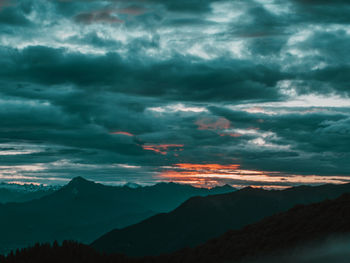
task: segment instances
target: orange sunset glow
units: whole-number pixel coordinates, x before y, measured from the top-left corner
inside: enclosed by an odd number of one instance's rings
[[[171,166],[163,167],[165,169],[158,175],[162,180],[173,181],[173,182],[189,184],[200,187],[213,187],[222,184],[229,184],[233,186],[240,187],[249,185],[270,189],[280,189],[288,187],[291,185],[302,184],[318,185],[328,183],[340,184],[350,182],[349,178],[345,176],[332,176],[306,175],[285,174],[275,171],[262,171],[242,169],[239,164],[221,165],[223,164],[203,164],[179,163]]]
[[[183,163],[179,163],[174,166],[187,171],[190,172],[190,171],[197,172],[209,173],[213,171],[218,172],[226,172],[237,169],[241,166],[237,164],[228,165],[214,164],[199,164]]]
[[[196,125],[197,125],[199,130],[218,130],[229,129],[231,125],[229,119],[228,121],[227,119],[222,117],[215,120],[208,118],[204,118],[197,121],[196,120]]]
[[[114,131],[116,132],[112,132],[109,134],[117,135],[121,135],[130,136],[131,137],[135,135],[133,134],[128,132],[122,131]]]
[[[142,145],[142,148],[145,150],[153,151],[160,154],[165,155],[166,155],[169,149],[172,148],[174,149],[172,150],[179,150],[179,148],[183,148],[185,146],[182,144],[162,144],[158,145],[152,144],[145,144],[147,145]]]

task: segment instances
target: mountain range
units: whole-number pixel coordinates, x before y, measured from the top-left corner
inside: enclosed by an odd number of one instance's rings
[[[66,241],[61,245],[55,244],[37,244],[36,246],[12,253],[6,257],[0,257],[0,263],[14,263],[18,262],[35,263],[49,262],[60,263],[109,263],[113,262],[124,263],[176,263],[180,262],[185,263],[228,263],[232,262],[251,263],[327,263],[331,262],[342,263],[347,263],[350,256],[349,242],[350,226],[350,194],[345,194],[334,200],[326,200],[322,202],[305,205],[297,205],[285,212],[276,214],[237,230],[230,230],[219,237],[210,240],[204,244],[193,248],[183,249],[171,254],[150,257],[132,258],[119,254],[103,254],[86,245]]]
[[[124,227],[138,222],[157,213],[170,211],[192,196],[203,196],[234,191],[235,189],[227,185],[211,189],[197,188],[191,186],[172,183],[161,183],[148,187],[108,186],[92,182],[80,177],[76,177],[66,185],[59,189],[38,199],[20,203],[10,203],[0,204],[0,253],[5,253],[12,249],[29,246],[37,242],[51,242],[55,240],[61,241],[66,239],[89,243],[111,229]]]
[[[202,244],[210,239],[221,235],[230,229],[239,229],[245,226],[256,222],[264,218],[287,210],[298,204],[308,204],[338,197],[344,193],[350,192],[350,184],[345,184],[341,185],[303,186],[291,188],[284,190],[266,190],[248,187],[238,191],[225,194],[202,197],[192,197],[173,211],[153,216],[139,223],[120,229],[116,229],[104,235],[90,245],[101,252],[112,253],[120,253],[132,256],[149,256],[170,253],[185,247],[193,247]]]

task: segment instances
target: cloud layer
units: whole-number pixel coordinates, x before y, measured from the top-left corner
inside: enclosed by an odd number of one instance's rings
[[[48,183],[61,183],[79,174],[98,181],[114,183],[134,182],[147,184],[165,180],[212,186],[216,184],[255,185],[282,187],[299,183],[346,182],[350,173],[350,99],[350,56],[348,50],[350,43],[349,1],[263,0],[157,1],[31,0],[1,0],[0,6],[0,181],[18,181]]]

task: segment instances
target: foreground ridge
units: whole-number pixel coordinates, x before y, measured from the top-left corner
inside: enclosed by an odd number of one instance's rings
[[[266,217],[277,213],[286,211],[294,206],[298,204],[308,204],[320,202],[326,199],[333,199],[338,197],[344,193],[350,192],[350,184],[342,185],[303,186],[282,190],[276,190],[270,191],[248,187],[232,193],[202,197],[194,197],[188,200],[176,209],[167,214],[158,214],[134,225],[129,226],[125,228],[112,230],[101,237],[92,243],[93,247],[102,252],[111,253],[122,253],[133,257],[152,256],[171,253],[176,251],[185,247],[194,247],[202,244],[212,238],[220,236],[230,229],[240,229],[245,226],[259,221]]]

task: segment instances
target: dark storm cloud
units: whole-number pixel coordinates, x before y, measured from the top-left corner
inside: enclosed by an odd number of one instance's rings
[[[238,146],[232,148],[232,154],[240,158],[244,164],[251,168],[258,167],[263,170],[274,170],[278,171],[282,170],[292,172],[300,173],[337,174],[348,174],[350,171],[350,167],[344,160],[350,156],[348,150],[350,146],[349,119],[349,113],[334,112],[319,108],[319,112],[308,111],[308,108],[300,109],[294,109],[301,113],[276,114],[278,115],[255,114],[213,107],[211,110],[214,114],[225,117],[232,122],[232,126],[241,127],[245,129],[250,126],[257,128],[259,133],[269,132],[274,134],[266,137],[263,137],[267,144],[274,144],[276,147],[261,147],[246,148]],[[241,140],[251,140],[255,136],[249,137],[241,136]],[[288,151],[282,147],[289,144]]]
[[[141,0],[133,0],[129,1],[123,0],[108,0],[107,2],[111,3],[126,4],[137,4],[156,5],[160,5],[165,6],[168,10],[172,11],[181,12],[200,12],[209,11],[210,9],[210,4],[214,2],[218,2],[222,0],[195,0],[181,1],[163,0],[165,1],[157,0],[151,0],[146,2]],[[85,3],[98,2],[97,0],[78,0],[77,2]],[[61,4],[67,3],[74,2],[74,0],[61,1],[57,0]]]
[[[292,3],[295,4],[296,11],[300,16],[300,21],[310,22],[310,21],[318,23],[349,23],[350,19],[348,15],[350,8],[349,2],[345,0],[328,1],[322,0],[291,0]]]
[[[247,10],[247,16],[251,19],[243,20],[240,25],[232,25],[231,32],[236,35],[240,35],[244,37],[257,37],[261,36],[262,37],[267,36],[284,34],[284,30],[288,27],[288,21],[284,20],[281,20],[279,15],[274,14],[266,9],[261,5],[256,4]]]
[[[305,5],[349,5],[349,2],[346,0],[336,0],[329,2],[331,1],[323,0],[294,0],[294,2]]]
[[[230,33],[234,36],[238,37],[245,38],[249,44],[249,48],[253,53],[265,56],[268,55],[278,54],[285,45],[291,32],[287,32],[291,30],[287,27],[291,21],[281,19],[281,17],[267,10],[261,5],[256,5],[255,7],[251,8],[247,11],[248,17],[252,18],[244,21],[238,26],[236,24],[232,25]]]
[[[77,89],[73,87],[57,86],[52,87],[24,85],[17,86],[7,85],[2,85],[2,90],[0,107],[5,109],[0,113],[1,117],[0,142],[8,142],[19,141],[46,146],[49,148],[53,145],[80,150],[79,160],[89,160],[93,163],[98,162],[108,163],[113,162],[123,162],[132,163],[139,158],[145,158],[147,154],[151,160],[138,160],[139,163],[161,164],[165,161],[160,161],[156,154],[148,153],[141,149],[144,143],[174,143],[175,138],[164,132],[170,127],[168,121],[174,122],[174,119],[158,119],[151,115],[147,117],[144,113],[145,108],[150,105],[155,106],[161,104],[157,101],[106,92],[92,92]],[[124,135],[112,134],[119,131],[129,132],[135,136],[130,137]],[[56,157],[65,158],[63,153],[59,152]],[[40,158],[39,153],[33,157]],[[70,157],[76,159],[78,155]],[[141,136],[148,133],[148,136]]]
[[[1,3],[0,6],[0,26],[29,26],[31,23],[25,16],[28,11],[29,11],[27,7],[23,5],[19,6],[15,6],[9,2],[4,2],[5,4],[3,8],[1,8]]]
[[[198,0],[180,1],[164,0],[166,1],[156,0],[151,0],[151,2],[159,4],[166,6],[167,9],[171,11],[184,12],[189,12],[193,13],[198,12],[204,12],[209,10],[210,8],[210,4],[216,2],[220,2],[220,0]]]
[[[171,61],[151,63],[143,63],[137,60],[126,61],[115,53],[110,53],[100,56],[66,52],[64,49],[55,49],[39,46],[34,46],[20,50],[2,49],[2,61],[6,61],[6,67],[0,70],[1,78],[15,79],[19,81],[50,85],[61,84],[74,84],[86,88],[92,87],[95,92],[97,87],[116,92],[163,98],[173,100],[181,99],[199,101],[231,100],[235,101],[244,100],[273,100],[281,98],[275,85],[286,76],[276,68],[260,65],[247,61],[234,60],[228,61],[214,61],[210,62],[200,61],[189,64],[181,57],[175,58]]]
[[[87,122],[75,115],[69,115],[57,108],[44,104],[46,103],[31,102],[29,103],[24,101],[1,106],[6,109],[0,112],[1,122],[0,137],[12,141],[24,141],[36,143],[48,143],[68,146],[82,148],[106,150],[112,152],[114,151],[123,154],[141,154],[141,150],[134,142],[122,140],[112,136],[101,127],[95,124]]]
[[[252,114],[240,111],[234,111],[212,107],[211,110],[213,113],[226,118],[231,121],[233,125],[237,124],[241,127],[246,127],[253,126],[257,128],[261,131],[274,132],[282,139],[282,144],[288,142],[296,142],[296,146],[301,148],[299,150],[315,152],[330,150],[329,151],[339,152],[346,151],[350,145],[349,130],[345,128],[349,120],[349,113],[332,112],[322,109],[308,112],[307,108],[299,110],[300,113],[294,113],[270,115],[259,113]]]
[[[120,19],[116,16],[113,14],[111,10],[102,10],[100,11],[96,11],[88,13],[81,13],[76,16],[75,17],[75,21],[77,21],[79,23],[86,23],[86,24],[102,22],[103,23],[123,23],[124,21]]]
[[[303,49],[307,51],[313,51],[316,53],[315,56],[318,60],[328,63],[332,65],[338,65],[347,64],[350,56],[348,51],[347,53],[347,48],[350,44],[350,37],[345,30],[337,30],[330,32],[314,32],[307,40],[303,42]]]
[[[350,66],[346,65],[339,66],[332,66],[310,72],[304,79],[310,79],[310,82],[307,82],[309,87],[313,88],[314,92],[327,93],[336,91],[348,97],[350,92],[349,86],[350,76]]]
[[[294,79],[302,81],[296,87],[300,93],[309,93],[313,92],[320,93],[327,93],[338,92],[343,95],[349,95],[350,88],[348,84],[350,80],[349,68],[349,64],[348,62],[350,57],[347,48],[350,44],[350,37],[343,29],[330,32],[313,32],[309,38],[296,46],[302,50],[313,54],[303,60],[303,64],[298,63],[289,70],[297,73]]]

